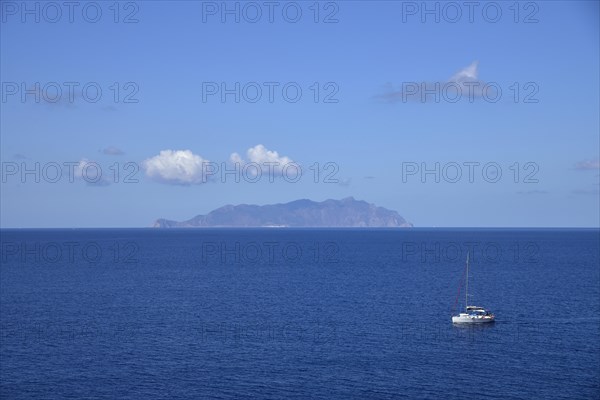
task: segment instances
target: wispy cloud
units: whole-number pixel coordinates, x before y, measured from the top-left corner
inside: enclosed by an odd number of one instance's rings
[[[460,70],[451,77],[449,81],[452,82],[478,82],[478,70],[479,62],[475,61],[468,66]]]
[[[338,185],[344,187],[348,187],[350,186],[352,182],[352,178],[346,178],[342,179],[339,179]]]
[[[573,194],[580,195],[600,195],[600,190],[597,188],[593,189],[577,189],[572,191]]]
[[[526,191],[517,191],[516,193],[520,195],[544,195],[549,193],[548,191],[542,190],[530,190]]]
[[[600,170],[600,162],[599,158],[594,160],[586,160],[578,162],[575,165],[575,169],[578,170]]]
[[[597,173],[600,169],[600,159],[589,159],[575,163],[574,169],[578,171],[593,171],[597,174],[594,175],[596,182],[592,183],[593,189],[576,189],[572,191],[573,194],[578,195],[600,195],[600,174]]]
[[[441,96],[444,96],[450,99],[461,98],[481,98],[484,94],[484,89],[486,82],[479,80],[479,62],[476,60],[469,65],[461,69],[455,73],[446,81],[441,81],[403,82],[402,87],[398,90],[389,89],[384,93],[376,97],[381,100],[388,102],[408,101],[425,102],[433,101]]]
[[[112,145],[102,149],[102,153],[106,155],[123,155],[124,153],[122,150]]]
[[[207,172],[206,165],[210,162],[200,156],[195,154],[190,150],[162,150],[159,154],[143,161],[142,166],[147,176],[152,179],[159,182],[168,184],[181,185],[201,184],[207,182]]]

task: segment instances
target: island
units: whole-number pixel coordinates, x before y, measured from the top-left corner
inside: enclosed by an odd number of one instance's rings
[[[198,215],[188,220],[179,222],[165,219],[157,219],[153,226],[157,228],[192,228],[215,227],[288,227],[317,228],[404,228],[413,226],[395,211],[374,205],[367,202],[348,197],[341,200],[330,199],[320,202],[303,199],[281,204],[261,205],[250,205],[246,204],[234,205],[227,205],[214,210],[205,215]]]

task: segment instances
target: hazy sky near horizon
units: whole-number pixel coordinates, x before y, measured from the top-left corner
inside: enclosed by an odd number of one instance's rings
[[[184,220],[227,204],[271,204],[306,198],[319,201],[350,196],[396,210],[416,227],[600,227],[599,12],[598,1],[476,2],[472,9],[460,2],[413,2],[392,1],[256,2],[149,1],[131,2],[19,2],[1,2],[0,69],[2,85],[0,118],[2,177],[0,196],[0,227],[145,227],[158,218]]]

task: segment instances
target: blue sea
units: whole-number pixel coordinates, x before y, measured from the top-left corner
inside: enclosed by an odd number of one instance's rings
[[[147,230],[143,229],[1,230],[0,309],[0,398],[5,399],[222,399],[253,398],[392,399],[600,399],[600,234],[598,230],[540,229],[421,229],[388,230],[272,229]],[[495,324],[472,327],[452,326],[451,315],[465,306],[463,279],[467,252],[471,260],[469,270],[469,303],[489,308],[496,316]]]

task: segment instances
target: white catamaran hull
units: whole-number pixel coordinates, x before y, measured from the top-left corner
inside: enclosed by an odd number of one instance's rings
[[[452,318],[452,322],[455,323],[474,324],[485,323],[489,323],[494,322],[494,317],[492,316],[476,316],[464,315],[460,315],[458,316],[453,316]]]

